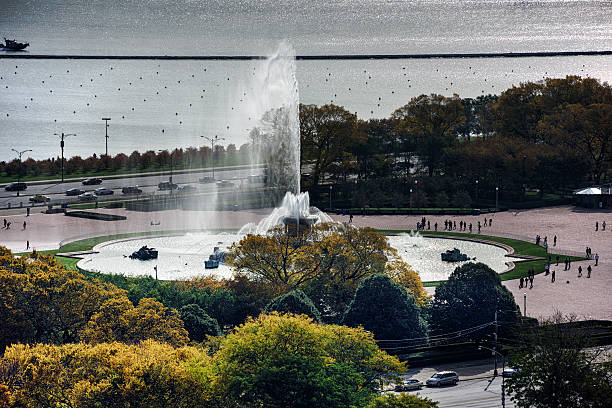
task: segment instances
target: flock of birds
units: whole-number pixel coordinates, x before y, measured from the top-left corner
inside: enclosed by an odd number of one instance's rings
[[[257,74],[257,62],[242,62],[234,64],[249,64],[245,71],[244,65],[230,69],[227,63],[187,64],[181,61],[136,63],[132,61],[115,63],[102,68],[92,64],[80,65],[73,61],[57,62],[43,75],[37,61],[20,61],[2,60],[0,65],[0,98],[11,101],[0,104],[0,119],[26,115],[36,107],[37,120],[57,122],[94,121],[98,127],[102,116],[112,116],[111,126],[120,121],[130,125],[155,124],[158,132],[165,133],[167,128],[177,129],[188,124],[193,127],[201,125],[203,119],[214,122],[218,133],[225,132],[227,137],[233,131],[245,134],[248,129],[232,129],[236,117],[251,111],[244,106],[258,96],[248,78]],[[540,71],[544,65],[523,65],[520,70],[510,69],[488,78],[486,72],[491,73],[490,64],[478,66],[479,61],[433,62],[429,64],[430,70],[421,62],[416,66],[406,62],[366,61],[359,69],[359,62],[328,63],[328,61],[318,61],[298,65],[301,103],[337,104],[357,113],[364,119],[371,117],[385,117],[415,96],[424,93],[458,94],[463,97],[476,95],[460,95],[468,83],[473,92],[483,94],[498,93],[510,86],[524,81],[544,79],[550,76],[548,70]],[[573,73],[583,75],[586,67],[576,65]],[[258,120],[249,116],[245,122]]]

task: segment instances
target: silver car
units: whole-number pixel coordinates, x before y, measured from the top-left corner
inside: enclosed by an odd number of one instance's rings
[[[456,372],[450,371],[439,372],[434,374],[431,378],[426,381],[426,385],[431,387],[436,386],[438,387],[444,385],[455,385],[459,382],[459,378]]]
[[[414,390],[418,390],[422,389],[423,385],[424,384],[420,381],[415,379],[409,379],[404,382],[396,385],[395,387],[395,391],[398,392],[409,391]]]

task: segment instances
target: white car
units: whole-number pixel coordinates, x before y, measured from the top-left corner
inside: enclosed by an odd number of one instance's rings
[[[89,192],[85,192],[85,193],[79,195],[78,197],[80,201],[94,201],[97,197],[93,193]]]
[[[102,187],[101,187],[99,188],[98,188],[94,191],[95,195],[101,196],[102,195],[110,195],[114,194],[114,191],[110,189]]]

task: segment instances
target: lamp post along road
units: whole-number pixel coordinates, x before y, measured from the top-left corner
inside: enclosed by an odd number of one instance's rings
[[[60,141],[61,155],[61,181],[63,184],[64,180],[64,139],[70,136],[76,136],[76,134],[67,134],[63,133],[59,134],[55,133],[53,134],[61,137]]]
[[[331,211],[332,208],[332,185],[330,185],[329,188],[329,207]]]
[[[499,211],[498,210],[498,197],[499,187],[496,187],[495,190],[496,195],[494,196],[496,197],[495,200],[495,212]]]
[[[216,135],[213,137],[199,136],[203,138],[211,143],[212,164],[212,176],[213,180],[215,179],[214,170],[215,170],[214,151],[214,147],[216,143],[218,145],[217,141],[225,140],[225,138],[221,138]]]
[[[13,151],[17,153],[19,157],[19,161],[18,178],[18,185],[20,182],[20,175],[21,171],[22,155],[27,152],[31,152],[32,150],[33,149],[22,150],[24,151],[19,151],[15,149],[10,149]],[[19,193],[20,191],[18,186],[17,191],[17,196],[21,195]]]
[[[502,366],[503,364],[502,373],[505,369],[505,356],[497,351],[493,349],[486,347],[482,346],[478,346],[478,349],[483,349],[491,351],[495,356],[497,362],[497,355],[500,355],[502,358]],[[501,398],[502,408],[505,408],[505,378],[502,374],[501,396]],[[493,380],[496,377],[493,377],[493,378],[489,384],[490,385]]]
[[[105,118],[107,117],[101,119],[105,121],[105,155],[108,156],[108,137],[109,139],[108,132],[108,126],[109,128],[108,121],[112,119],[110,118]]]

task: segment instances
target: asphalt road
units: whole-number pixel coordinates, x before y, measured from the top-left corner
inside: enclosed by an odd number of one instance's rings
[[[16,192],[5,191],[3,187],[0,191],[0,208],[6,208],[9,204],[13,207],[19,207],[21,202],[24,207],[30,205],[29,198],[36,194],[43,194],[51,199],[51,204],[72,203],[80,202],[77,196],[68,196],[64,193],[71,188],[78,188],[87,192],[92,192],[98,188],[103,187],[114,190],[114,195],[102,196],[99,200],[104,200],[131,197],[121,193],[121,188],[125,186],[137,186],[143,191],[142,195],[162,195],[169,194],[169,191],[159,191],[157,185],[162,181],[168,181],[169,175],[153,175],[149,176],[133,177],[111,179],[104,179],[100,185],[84,185],[79,181],[67,181],[63,183],[37,184],[28,185],[27,190],[20,192],[19,198]],[[180,186],[191,185],[195,187],[197,193],[213,192],[217,187],[213,183],[203,184],[198,183],[199,178],[213,175],[208,169],[201,172],[181,174],[173,174],[172,181]],[[261,169],[253,172],[249,167],[242,167],[231,169],[215,169],[215,180],[230,180],[238,187],[248,184],[248,176],[254,173],[260,175]]]
[[[427,397],[438,402],[440,408],[493,408],[502,407],[501,396],[501,385],[502,381],[501,377],[496,377],[488,388],[485,390],[491,378],[470,379],[462,380],[455,386],[445,386],[438,388],[423,387],[421,391],[411,391],[412,394],[418,394],[423,397]],[[512,408],[515,406],[507,395],[504,403],[506,408]]]

